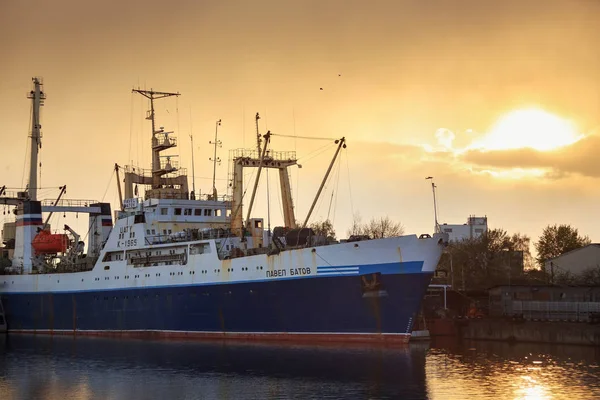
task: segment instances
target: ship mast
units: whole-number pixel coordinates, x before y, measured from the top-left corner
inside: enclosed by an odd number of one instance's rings
[[[425,179],[427,180],[431,180],[432,191],[433,195],[434,215],[434,220],[435,224],[434,229],[434,233],[439,233],[440,231],[439,227],[440,228],[437,217],[437,210],[436,193],[436,189],[437,187],[434,182],[432,176],[430,176]]]
[[[41,147],[40,107],[43,106],[46,96],[40,87],[43,85],[40,78],[34,77],[32,80],[35,88],[28,93],[27,98],[32,99],[32,123],[30,139],[31,137],[31,151],[28,190],[30,200],[37,200],[37,178],[38,152]]]
[[[156,130],[155,121],[154,100],[174,96],[179,96],[180,92],[174,93],[153,91],[152,89],[148,90],[132,89],[132,91],[140,94],[150,100],[150,109],[146,118],[147,119],[151,120],[152,138],[153,147],[152,149],[153,153],[152,158],[152,172],[153,176],[152,189],[158,189],[161,187],[160,178],[163,173],[161,173],[160,151],[164,150],[158,143],[157,135],[163,133],[163,130]]]
[[[260,118],[259,114],[257,111],[255,118],[256,135],[257,139],[257,153],[259,156],[260,158],[261,150],[261,136],[259,132],[259,129],[258,122]]]
[[[221,159],[216,155],[217,151],[217,146],[220,147],[222,146],[222,142],[218,138],[218,128],[221,124],[221,119],[216,121],[215,134],[215,138],[214,142],[210,141],[208,142],[214,146],[214,153],[213,158],[209,158],[210,161],[213,161],[213,182],[212,180],[213,186],[213,200],[217,201],[216,178],[216,167],[218,162],[220,165]]]

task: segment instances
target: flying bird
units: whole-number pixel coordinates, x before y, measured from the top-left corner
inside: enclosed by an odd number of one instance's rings
[[[320,90],[322,91],[323,89],[321,86]]]

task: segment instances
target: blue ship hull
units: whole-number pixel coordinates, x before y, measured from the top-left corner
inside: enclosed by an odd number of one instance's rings
[[[381,285],[377,291],[365,292],[362,276],[336,276],[226,284],[83,292],[30,294],[2,294],[9,331],[20,332],[87,334],[124,334],[163,333],[172,336],[206,336],[225,335],[255,338],[265,337],[290,339],[294,336],[309,337],[316,340],[335,340],[336,335],[343,336],[346,341],[353,336],[368,339],[389,335],[403,336],[399,341],[406,342],[432,273],[378,275]]]

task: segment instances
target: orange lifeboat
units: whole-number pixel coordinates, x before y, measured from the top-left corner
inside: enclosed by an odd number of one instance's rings
[[[48,230],[41,230],[35,237],[32,242],[32,246],[35,251],[35,255],[44,254],[63,253],[67,250],[69,242],[69,237],[65,234],[53,234]]]

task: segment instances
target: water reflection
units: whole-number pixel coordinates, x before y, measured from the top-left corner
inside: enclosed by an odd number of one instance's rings
[[[330,399],[336,398],[403,399],[585,399],[600,398],[600,348],[518,345],[490,342],[457,343],[453,342],[412,345],[405,349],[334,348],[325,347],[244,345],[212,343],[174,342],[21,336],[16,335],[0,341],[0,400],[35,399],[51,400],[126,399]]]
[[[510,399],[600,399],[600,371],[598,364],[600,349],[591,347],[530,344],[519,344],[513,345],[497,342],[477,342],[451,343],[432,343],[438,348],[433,348],[428,352],[426,369],[428,393],[433,398]]]
[[[86,400],[91,399],[239,399],[250,398],[265,399],[390,398],[427,399],[425,385],[425,359],[427,348],[422,346],[403,349],[379,349],[207,344],[187,342],[155,342],[124,340],[55,338],[26,336],[10,336],[2,347],[3,355],[0,364],[0,399]]]

